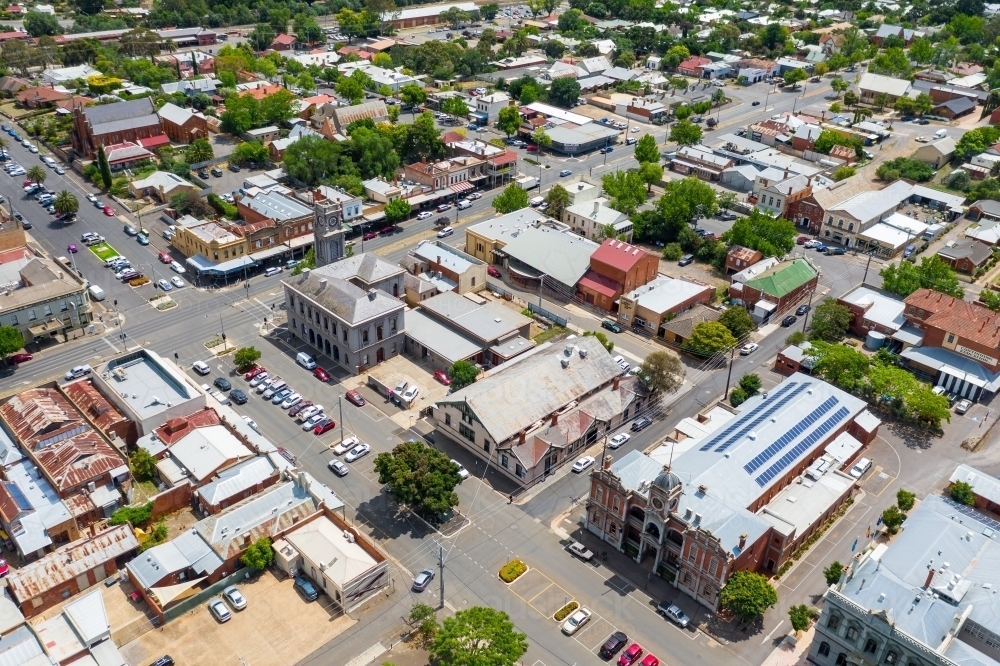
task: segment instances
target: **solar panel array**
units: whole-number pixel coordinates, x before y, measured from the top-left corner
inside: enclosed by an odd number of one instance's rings
[[[945,502],[950,506],[962,514],[975,520],[993,529],[996,533],[1000,533],[1000,522],[992,519],[978,512],[972,507],[957,502],[948,498],[944,498]]]
[[[847,407],[842,407],[799,443],[780,458],[763,473],[755,479],[759,486],[763,487],[785,469],[791,463],[823,437],[851,412]]]
[[[723,452],[784,406],[792,399],[811,385],[811,381],[800,384],[792,382],[787,389],[782,389],[768,400],[763,402],[756,409],[765,408],[760,411],[752,410],[711,442],[707,445],[710,447],[716,443],[722,442],[715,450],[716,454]],[[705,446],[700,450],[708,450]]]
[[[747,473],[753,473],[782,449],[789,444],[820,418],[836,405],[840,401],[835,397],[831,397],[800,421],[780,438],[770,445],[743,467]]]
[[[11,482],[5,484],[6,489],[9,493],[21,511],[31,511],[33,508],[31,504],[18,486]]]
[[[755,412],[750,411],[737,420],[723,431],[710,440],[699,449],[701,451],[707,451],[737,430],[744,426],[747,422],[755,417]],[[798,382],[791,382],[779,388],[771,398],[773,400],[779,399],[782,395],[798,385]],[[766,402],[760,404],[763,406]]]

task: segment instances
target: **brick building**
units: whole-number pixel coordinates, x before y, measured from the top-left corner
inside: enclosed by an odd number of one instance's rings
[[[992,248],[984,243],[966,239],[960,239],[949,243],[937,252],[937,257],[951,266],[954,270],[971,275],[975,274],[977,270],[984,267],[992,256]]]
[[[171,103],[162,105],[158,112],[161,119],[164,131],[171,140],[177,143],[188,144],[197,138],[208,138],[208,128],[206,116],[192,109],[179,107]]]
[[[640,248],[615,239],[606,239],[590,257],[590,268],[578,282],[577,288],[587,303],[593,304],[610,312],[616,308],[615,302],[623,293],[634,290],[656,279],[659,263],[659,257]]]
[[[809,293],[815,291],[818,280],[818,272],[807,259],[802,258],[779,263],[753,278],[743,282],[733,282],[730,286],[730,294],[734,303],[750,308],[753,318],[759,323],[767,319],[774,314],[781,314],[805,299]]]
[[[75,151],[87,159],[95,159],[99,148],[127,142],[136,143],[143,139],[147,139],[164,135],[163,126],[155,106],[149,97],[135,100],[73,109],[74,122],[72,136],[72,146]]]
[[[726,273],[736,272],[740,272],[762,260],[764,256],[762,252],[734,244],[727,253],[725,264]]]

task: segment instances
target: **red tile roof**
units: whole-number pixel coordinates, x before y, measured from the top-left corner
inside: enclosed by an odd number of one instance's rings
[[[276,85],[265,85],[260,87],[245,91],[239,94],[242,96],[251,96],[259,101],[270,95],[271,95],[283,89],[282,86]]]
[[[50,87],[39,86],[30,88],[20,91],[16,96],[17,101],[23,103],[51,103],[67,99],[68,95],[65,93],[57,91]]]
[[[599,274],[590,268],[579,281],[579,286],[603,295],[612,298],[620,291],[621,284],[605,276]]]
[[[517,154],[511,151],[508,151],[499,156],[487,159],[487,163],[495,166],[499,166],[517,161]]]
[[[606,239],[602,245],[591,255],[591,260],[599,262],[625,272],[631,269],[644,258],[650,254],[645,250],[616,239]]]
[[[221,420],[215,411],[209,407],[189,415],[172,419],[155,431],[159,439],[169,446],[180,440],[195,428],[212,426],[221,424]]]
[[[155,136],[138,140],[139,145],[146,149],[169,145],[170,141],[169,137],[165,134],[161,134]]]
[[[922,319],[927,326],[937,328],[994,349],[1000,348],[1000,313],[994,312],[983,306],[928,289],[924,288],[918,290],[905,299],[908,314],[911,307],[932,313]]]
[[[296,40],[296,36],[285,34],[280,34],[273,40],[272,44],[276,43],[278,44],[289,45],[289,46],[294,44]]]

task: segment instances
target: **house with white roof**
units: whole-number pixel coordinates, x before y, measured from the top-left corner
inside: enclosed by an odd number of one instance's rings
[[[595,241],[601,241],[604,237],[604,229],[611,225],[617,235],[625,234],[631,241],[632,224],[627,215],[611,208],[608,199],[603,197],[599,197],[594,199],[582,201],[569,206],[563,211],[562,221],[572,227],[575,233]]]
[[[872,105],[876,98],[882,94],[886,95],[888,105],[894,104],[897,99],[906,95],[911,85],[909,81],[867,72],[861,76],[858,86],[861,101]]]

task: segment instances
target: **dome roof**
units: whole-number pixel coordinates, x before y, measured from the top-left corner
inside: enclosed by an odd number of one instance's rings
[[[675,487],[681,486],[681,481],[677,475],[673,474],[667,466],[664,466],[664,468],[652,483],[652,485],[661,489],[668,493],[672,491]]]

